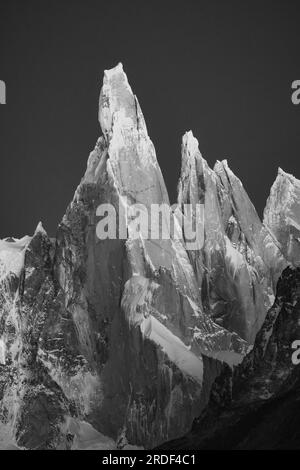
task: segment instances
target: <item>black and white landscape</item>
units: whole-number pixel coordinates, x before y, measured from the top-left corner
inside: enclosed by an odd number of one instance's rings
[[[204,205],[204,246],[199,250],[186,250],[184,242],[176,239],[99,239],[96,234],[98,205],[110,202],[118,212],[122,200],[129,204],[169,204],[169,197],[139,103],[132,91],[122,66],[118,64],[115,68],[105,71],[99,103],[99,119],[101,134],[87,161],[87,169],[57,230],[55,238],[49,237],[40,222],[32,235],[18,239],[10,237],[0,241],[0,449],[132,449],[161,447],[167,449],[300,448],[299,407],[300,367],[292,362],[292,345],[300,336],[300,180],[280,169],[274,183],[261,221],[240,180],[231,170],[227,161],[218,161],[212,169],[201,155],[197,140],[190,130],[182,138],[182,160],[178,191],[178,207],[198,203]]]

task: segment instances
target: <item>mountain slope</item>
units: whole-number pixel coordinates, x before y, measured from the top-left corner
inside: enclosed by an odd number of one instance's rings
[[[265,318],[274,300],[277,280],[290,260],[297,264],[296,231],[291,248],[284,249],[290,218],[295,226],[299,221],[296,205],[290,208],[289,219],[281,217],[278,231],[268,215],[278,213],[278,191],[272,190],[264,225],[260,220],[240,181],[230,170],[226,161],[217,163],[212,171],[200,154],[197,141],[190,132],[183,137],[182,164],[177,207],[170,208],[168,194],[142,112],[120,63],[115,68],[105,71],[99,102],[99,122],[102,133],[88,159],[86,171],[58,228],[55,239],[50,239],[42,225],[38,225],[32,237],[0,240],[0,444],[3,448],[54,449],[154,447],[187,434],[198,416],[211,410],[211,388],[223,408],[232,398],[226,387],[234,375],[234,383],[248,384],[251,376],[259,395],[278,397],[277,387],[290,377],[284,341],[276,335],[280,307],[288,305],[289,292],[287,286]],[[203,228],[204,239],[190,250],[187,230],[180,231],[180,222],[183,218]],[[241,399],[241,413],[245,402],[256,412],[256,401],[264,398],[243,396],[238,384],[234,390]],[[294,271],[287,270],[281,282],[286,286],[297,284]],[[284,326],[290,335],[298,332],[292,315]],[[137,222],[151,212],[151,223],[143,232]],[[152,223],[153,206],[161,207],[160,218]],[[193,209],[201,204],[204,220],[196,220],[198,213]],[[192,206],[190,216],[185,213],[185,204]],[[213,407],[213,417],[221,416],[218,408]],[[254,351],[243,360],[255,340]],[[163,227],[174,227],[164,237]],[[297,184],[293,179],[293,189],[297,195]],[[132,213],[138,205],[140,215]],[[261,346],[266,341],[268,354]]]
[[[256,339],[253,350],[247,355],[241,365],[237,367],[234,371],[227,369],[217,379],[213,387],[209,403],[206,409],[195,422],[190,433],[180,440],[164,445],[163,448],[172,449],[272,449],[300,448],[299,414],[300,386],[300,365],[294,365],[292,361],[292,343],[300,338],[300,269],[286,268],[278,284],[276,300],[273,307],[269,311],[263,326]]]
[[[1,242],[6,248],[6,258],[1,291],[2,296],[0,333],[2,362],[1,369],[0,419],[14,445],[31,449],[54,448],[72,448],[85,432],[105,440],[112,439],[116,446],[123,447],[128,444],[149,447],[184,434],[207,402],[211,385],[221,369],[223,361],[231,365],[240,362],[247,349],[247,343],[236,334],[219,326],[203,311],[198,283],[182,240],[172,237],[165,239],[159,235],[155,240],[135,234],[134,220],[126,217],[123,221],[126,237],[99,238],[98,206],[105,204],[114,209],[119,219],[137,202],[147,209],[153,204],[169,204],[167,192],[142,113],[120,63],[115,69],[105,72],[99,103],[99,117],[102,133],[89,157],[86,172],[58,228],[55,240],[50,240],[40,223],[33,237],[19,241]],[[19,253],[20,263],[14,260],[15,253]]]
[[[189,255],[197,277],[198,284],[201,288],[204,307],[217,323],[232,331],[236,331],[242,338],[252,343],[263,322],[267,312],[274,300],[274,292],[278,278],[287,264],[279,248],[278,242],[268,229],[260,220],[241,182],[228,167],[227,161],[217,162],[212,171],[200,153],[197,141],[190,131],[183,136],[182,149],[182,165],[178,201],[180,206],[189,203],[200,203],[204,205],[204,245],[201,250],[190,251]]]

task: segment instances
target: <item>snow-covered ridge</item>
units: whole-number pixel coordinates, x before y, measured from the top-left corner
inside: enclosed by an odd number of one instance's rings
[[[278,176],[281,176],[287,179],[288,179],[295,184],[295,185],[300,186],[300,181],[293,175],[284,171],[280,166],[278,169]]]
[[[264,213],[264,222],[272,234],[278,241],[285,256],[294,266],[300,266],[300,181],[292,175],[285,172],[279,167],[277,178],[272,186]]]
[[[25,251],[32,238],[29,236],[25,236],[20,239],[7,239],[0,240],[0,281],[4,278],[10,273],[14,274],[17,276],[19,276],[24,265],[24,259]]]

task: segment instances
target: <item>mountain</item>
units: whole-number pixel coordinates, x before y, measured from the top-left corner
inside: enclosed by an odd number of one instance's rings
[[[258,334],[253,348],[241,364],[234,371],[227,367],[217,379],[213,386],[209,403],[206,409],[194,423],[191,431],[183,438],[167,444],[162,448],[173,449],[238,449],[242,450],[261,449],[300,449],[299,413],[300,387],[300,365],[294,365],[292,358],[294,341],[298,341],[300,336],[300,268],[287,268],[278,282],[276,301],[269,311],[263,326]]]
[[[241,182],[228,167],[227,161],[217,162],[212,171],[199,152],[198,143],[190,131],[183,137],[182,148],[182,167],[179,185],[179,205],[193,201],[198,201],[204,205],[204,219],[205,241],[203,248],[189,254],[197,279],[198,285],[202,287],[204,305],[207,311],[217,323],[230,330],[236,331],[242,338],[252,343],[264,320],[267,310],[272,306],[274,299],[274,292],[278,278],[287,264],[280,250],[278,241],[269,229],[268,224],[262,224]]]
[[[189,433],[194,421],[209,407],[211,388],[226,374],[233,374],[248,361],[248,354],[264,327],[267,313],[274,301],[277,282],[285,267],[297,265],[297,250],[286,248],[284,234],[290,219],[300,224],[295,205],[290,207],[289,219],[282,217],[275,228],[271,214],[280,212],[278,190],[272,189],[262,224],[240,181],[230,170],[226,161],[217,163],[212,171],[200,154],[197,141],[190,131],[184,135],[182,143],[182,168],[178,188],[178,203],[171,207],[163,178],[139,103],[130,86],[121,64],[105,72],[99,102],[99,121],[102,133],[88,159],[86,171],[58,228],[55,238],[50,239],[40,222],[32,236],[20,239],[8,238],[0,241],[0,448],[53,449],[104,449],[140,447],[151,448]],[[201,227],[203,237],[190,249],[187,226]],[[159,208],[159,219],[154,218],[152,208]],[[297,197],[298,182],[294,179],[294,190]],[[203,217],[199,220],[198,205]],[[189,223],[182,228],[181,221]]]
[[[293,176],[279,169],[277,177],[271,189],[271,192],[264,213],[264,221],[270,231],[276,238],[280,244],[280,248],[286,259],[294,265],[299,266],[300,254],[300,227],[299,223],[300,217],[300,181]]]

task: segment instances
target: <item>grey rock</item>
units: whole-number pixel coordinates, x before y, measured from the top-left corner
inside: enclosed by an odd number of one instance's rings
[[[150,448],[185,434],[208,403],[212,386],[216,378],[241,363],[263,322],[272,298],[277,279],[287,263],[280,250],[282,242],[261,223],[240,182],[223,161],[211,170],[198,151],[197,143],[190,133],[184,138],[182,171],[179,186],[179,209],[186,202],[205,204],[205,245],[200,252],[186,250],[185,240],[172,236],[166,239],[133,238],[133,220],[125,219],[126,238],[100,239],[97,235],[97,207],[109,203],[114,207],[119,219],[123,217],[123,209],[138,203],[149,209],[152,204],[169,204],[169,198],[142,112],[120,63],[113,69],[105,72],[99,103],[99,121],[102,133],[89,157],[86,171],[60,224],[55,239],[50,239],[40,223],[33,236],[19,240],[12,238],[0,241],[0,448],[17,447],[29,449],[112,448],[134,446]],[[179,211],[170,213],[171,224],[176,224]]]
[[[264,223],[280,244],[280,247],[286,258],[293,266],[300,266],[300,181],[293,176],[279,169],[277,177],[271,189],[270,195],[264,213]]]
[[[273,307],[269,310],[263,326],[257,336],[253,349],[234,371],[226,367],[216,380],[212,388],[209,404],[193,425],[192,429],[184,438],[162,445],[163,449],[241,449],[245,450],[254,449],[300,449],[299,417],[300,365],[294,365],[291,359],[293,351],[291,346],[294,341],[299,339],[300,331],[300,269],[287,268],[278,282],[277,295]]]
[[[201,289],[204,307],[212,316],[215,321],[226,328],[237,333],[252,344],[263,322],[267,312],[274,300],[274,291],[279,276],[287,264],[286,260],[280,250],[278,241],[261,222],[241,182],[228,167],[227,161],[217,162],[212,171],[199,151],[198,144],[192,133],[188,132],[184,135],[182,143],[182,165],[178,200],[180,207],[188,203],[195,204],[199,203],[204,205],[204,247],[194,252],[189,251],[189,256],[197,277],[198,284]]]

